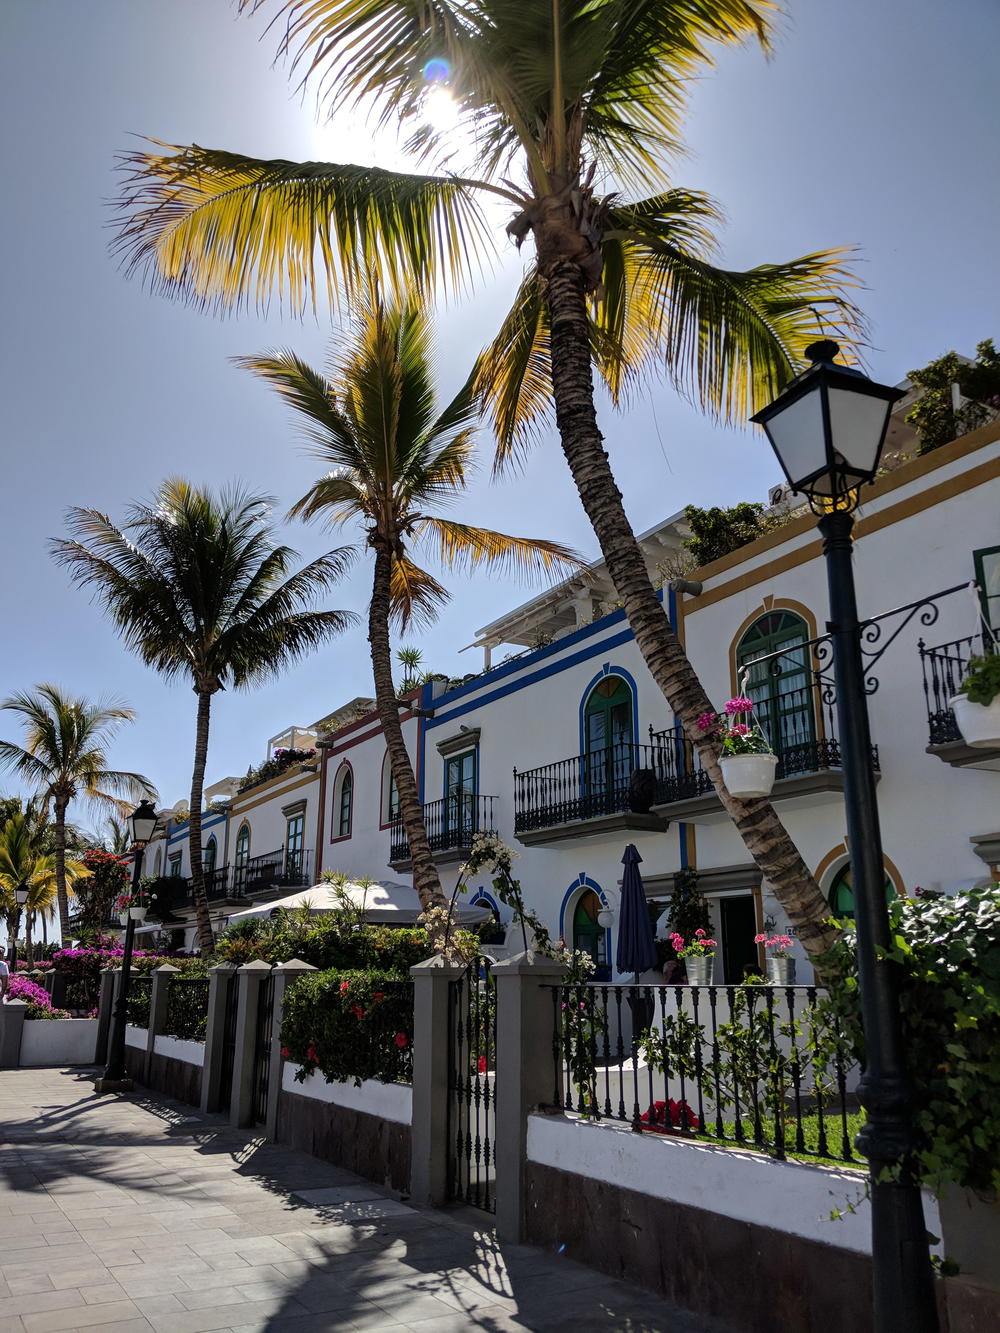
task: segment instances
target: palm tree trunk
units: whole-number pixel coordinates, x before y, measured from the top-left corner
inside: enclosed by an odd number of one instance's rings
[[[66,854],[66,817],[67,805],[66,801],[56,800],[54,807],[54,858],[60,932],[60,937],[64,947],[69,947],[71,936],[69,920],[67,888],[65,862]]]
[[[34,915],[34,911],[28,910],[25,914],[25,960],[29,970],[33,964],[33,948],[32,935]]]
[[[207,761],[212,690],[197,689],[198,703],[195,750],[190,799],[189,832],[189,851],[191,863],[191,887],[198,931],[199,947],[202,956],[205,960],[212,956],[215,945],[205,890],[203,860],[201,819],[205,768]]]
[[[424,912],[435,907],[448,909],[430,848],[413,768],[403,737],[395,686],[393,682],[389,625],[392,555],[387,546],[375,546],[375,567],[369,617],[369,636],[377,708],[399,799],[400,816],[408,841],[414,886]],[[428,934],[435,951],[444,946],[445,921],[438,928],[433,919],[428,925]]]
[[[14,911],[5,913],[5,922],[8,940],[8,950],[7,957],[13,973],[13,964],[16,954],[16,943],[19,931],[20,917],[20,909],[15,909]]]
[[[47,910],[44,910],[41,915],[41,925],[42,941],[43,947],[47,947],[48,942],[47,935],[47,922],[48,914]]]
[[[551,329],[551,370],[557,422],[564,454],[643,659],[699,756],[724,806],[751,855],[786,912],[808,954],[814,959],[831,946],[838,933],[828,922],[831,909],[770,803],[763,799],[737,800],[726,791],[719,766],[717,746],[702,736],[696,719],[705,712],[714,710],[655,593],[642,554],[624,509],[596,419],[585,276],[577,262],[557,259],[547,274]],[[539,240],[539,253],[545,253],[545,243]]]

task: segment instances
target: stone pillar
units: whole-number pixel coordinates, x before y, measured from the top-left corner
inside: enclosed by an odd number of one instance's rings
[[[232,1091],[230,1105],[230,1122],[232,1126],[241,1128],[253,1125],[253,1082],[255,1046],[260,990],[272,971],[271,965],[260,959],[237,968],[237,983],[239,987]]]
[[[301,976],[318,969],[297,958],[275,966],[274,1000],[271,1051],[268,1084],[268,1095],[265,1136],[268,1140],[276,1141],[279,1102],[283,1072],[282,1045],[280,1032],[285,992]]]
[[[172,978],[180,974],[180,970],[172,965],[164,964],[153,971],[149,1014],[148,1018],[147,1039],[143,1077],[143,1082],[149,1085],[156,1037],[162,1030],[165,1023],[169,988]]]
[[[224,1038],[225,1034],[225,1014],[229,988],[237,983],[235,966],[227,963],[208,968],[209,988],[205,1049],[203,1060],[200,1109],[204,1112],[213,1112],[219,1110]]]
[[[492,966],[497,992],[496,1113],[495,1145],[497,1165],[496,1194],[496,1231],[500,1241],[519,1243],[524,1233],[524,1183],[528,1114],[537,1107],[550,1105],[562,1071],[553,1067],[554,1017],[556,1009],[550,987],[559,984],[565,975],[566,965],[529,950]]]
[[[0,1004],[0,1068],[15,1069],[19,1067],[21,1041],[27,1006],[26,1002],[18,1000],[10,1000],[4,1004]]]
[[[101,970],[98,1004],[98,1026],[95,1050],[95,1064],[101,1065],[107,1062],[108,1044],[116,990],[121,969],[106,968]]]
[[[413,1073],[411,1140],[411,1197],[414,1203],[437,1206],[447,1200],[448,1128],[448,1089],[450,1050],[449,1017],[449,984],[462,976],[466,966],[437,956],[411,967],[410,972],[414,985]]]

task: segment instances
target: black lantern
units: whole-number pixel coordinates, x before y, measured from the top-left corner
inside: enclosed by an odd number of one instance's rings
[[[873,382],[859,371],[833,362],[840,348],[833,340],[820,340],[805,350],[812,365],[791,381],[773,402],[750,419],[763,426],[792,490],[805,494],[816,513],[856,508],[858,486],[875,478],[893,405],[905,395],[903,390]]]
[[[128,818],[134,844],[144,846],[152,840],[158,819],[156,810],[148,799],[144,799]]]
[[[30,895],[30,887],[27,882],[21,882],[14,890],[15,901],[18,908],[23,908],[27,906]]]

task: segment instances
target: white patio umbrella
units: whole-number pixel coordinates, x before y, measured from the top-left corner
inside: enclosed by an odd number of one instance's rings
[[[364,885],[347,881],[342,889],[356,905],[363,908],[370,923],[403,925],[415,922],[422,909],[416,892],[411,884],[387,880]],[[322,882],[311,887],[298,890],[282,899],[260,904],[248,910],[231,915],[228,922],[267,918],[280,909],[297,909],[307,905],[314,914],[340,911],[337,886]],[[469,925],[488,920],[492,914],[485,904],[470,906],[458,901],[455,907],[455,921],[461,925]]]

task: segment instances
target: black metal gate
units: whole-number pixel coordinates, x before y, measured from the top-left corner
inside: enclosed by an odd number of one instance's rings
[[[490,972],[490,961],[479,957],[449,987],[449,1033],[450,1041],[448,1121],[449,1150],[448,1197],[495,1213],[496,1150],[495,1145],[496,1102],[496,983]]]
[[[220,1071],[219,1098],[219,1110],[230,1110],[236,1045],[236,1036],[239,984],[239,975],[234,971],[227,982]]]
[[[266,1119],[267,1113],[272,1041],[274,998],[274,975],[273,970],[259,986],[254,1045],[252,1114],[254,1124],[262,1124]]]

